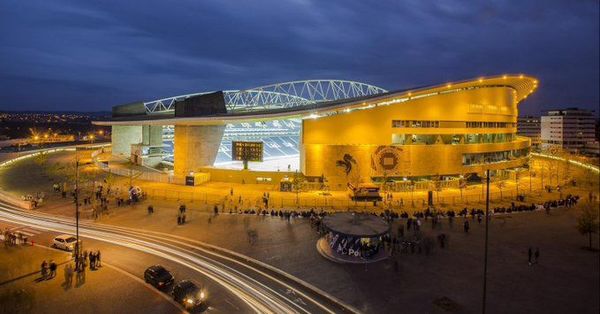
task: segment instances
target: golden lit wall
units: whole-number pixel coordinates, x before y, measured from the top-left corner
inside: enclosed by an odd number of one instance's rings
[[[513,90],[507,87],[486,87],[411,100],[402,103],[362,110],[355,110],[348,113],[343,112],[330,116],[303,120],[301,151],[301,169],[306,176],[324,176],[334,181],[344,181],[348,179],[345,169],[344,155],[349,154],[356,162],[352,168],[362,177],[379,176],[385,175],[378,167],[374,167],[378,158],[394,158],[397,166],[386,175],[412,176],[449,175],[481,171],[483,166],[462,166],[462,154],[511,150],[529,147],[529,140],[520,138],[508,143],[474,144],[393,145],[392,140],[393,134],[437,134],[516,133],[516,127],[500,128],[466,128],[464,121],[481,122],[503,122],[516,123],[518,113]],[[443,125],[452,127],[428,128],[392,128],[392,120],[409,120],[446,121]],[[524,158],[488,166],[493,169],[518,166],[525,162]]]

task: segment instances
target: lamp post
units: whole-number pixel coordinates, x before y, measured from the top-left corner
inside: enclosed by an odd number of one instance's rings
[[[76,239],[75,254],[75,258],[76,270],[79,271],[79,267],[80,263],[79,263],[81,248],[81,244],[79,238],[79,215],[80,217],[79,208],[79,157],[76,148],[76,152],[75,185],[75,196],[76,218]]]
[[[77,150],[76,148],[76,156],[75,179],[75,196],[76,218],[76,237],[75,254],[76,270],[80,270],[79,267],[79,261],[81,254],[81,250],[82,246],[79,237],[79,222],[80,218],[79,203],[79,191],[80,193],[79,184],[79,172],[80,162]],[[83,165],[88,165],[92,163],[86,163]]]
[[[489,215],[489,190],[490,180],[489,169],[485,172],[487,173],[486,178],[486,204],[485,219],[486,217],[485,224],[485,236],[484,263],[483,286],[482,314],[485,314],[486,310],[486,304],[487,282],[487,269],[488,251],[488,247]]]

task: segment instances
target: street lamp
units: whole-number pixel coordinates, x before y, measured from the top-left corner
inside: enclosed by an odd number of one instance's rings
[[[80,162],[77,150],[76,148],[76,152],[75,185],[75,194],[76,216],[76,243],[75,256],[76,270],[80,271],[79,266],[79,261],[81,254],[81,243],[79,237],[79,220],[80,216],[79,205],[79,170]],[[83,165],[88,165],[92,163],[89,162]]]
[[[485,219],[486,217],[485,226],[485,240],[484,259],[484,263],[483,286],[483,292],[482,309],[482,313],[485,314],[486,310],[486,304],[487,282],[487,269],[488,251],[488,247],[489,215],[489,191],[490,179],[489,168],[486,171],[486,204]]]

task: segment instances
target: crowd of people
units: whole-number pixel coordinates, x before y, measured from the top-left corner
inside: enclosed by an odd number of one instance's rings
[[[399,213],[393,210],[385,210],[380,212],[374,211],[368,211],[363,213],[379,216],[388,222],[390,222],[400,218],[405,219],[432,219],[434,223],[440,219],[445,218],[451,219],[457,217],[466,217],[470,216],[471,218],[481,220],[485,213],[484,209],[476,208],[467,209],[466,207],[461,210],[456,211],[451,208],[445,211],[436,209],[432,207],[428,207],[421,211],[415,211],[410,214],[405,211]],[[511,203],[511,206],[498,206],[490,209],[490,214],[501,214],[517,212],[549,210],[560,207],[571,207],[577,204],[580,196],[568,194],[566,197],[538,204],[533,203],[529,205]],[[312,208],[309,210],[280,210],[273,209],[269,210],[263,209],[233,209],[229,208],[229,214],[252,215],[278,217],[288,220],[292,218],[307,218],[322,217],[336,212],[335,211],[319,210]],[[218,214],[218,208],[215,204],[214,212]]]
[[[18,231],[11,231],[10,229],[6,228],[5,228],[4,232],[0,232],[0,240],[4,242],[5,247],[14,246],[18,245],[25,244],[28,242],[28,236]]]
[[[120,207],[134,204],[139,202],[146,198],[146,196],[139,187],[131,186],[123,191],[119,187],[112,189],[106,180],[101,182],[94,182],[92,189],[85,189],[81,188],[78,196],[74,187],[69,193],[74,204],[79,201],[79,205],[85,208],[89,208],[94,219],[100,218],[108,209],[110,204],[114,204],[116,207]],[[53,189],[55,193],[60,193],[63,198],[67,198],[67,192],[68,188],[65,183],[61,184],[53,183]]]
[[[102,265],[101,254],[99,250],[94,251],[85,251],[77,258],[75,258],[75,264],[69,261],[65,263],[64,270],[64,280],[63,287],[67,289],[73,286],[73,279],[76,274],[77,278],[77,285],[79,286],[85,283],[85,273],[88,266],[90,270],[98,270]],[[36,281],[50,280],[56,277],[58,266],[53,260],[48,261],[44,260],[40,266],[40,278]]]

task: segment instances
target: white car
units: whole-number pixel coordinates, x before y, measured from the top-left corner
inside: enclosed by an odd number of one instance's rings
[[[73,251],[75,247],[77,240],[75,236],[66,234],[62,234],[54,238],[52,246],[56,248],[65,250],[69,251]]]

